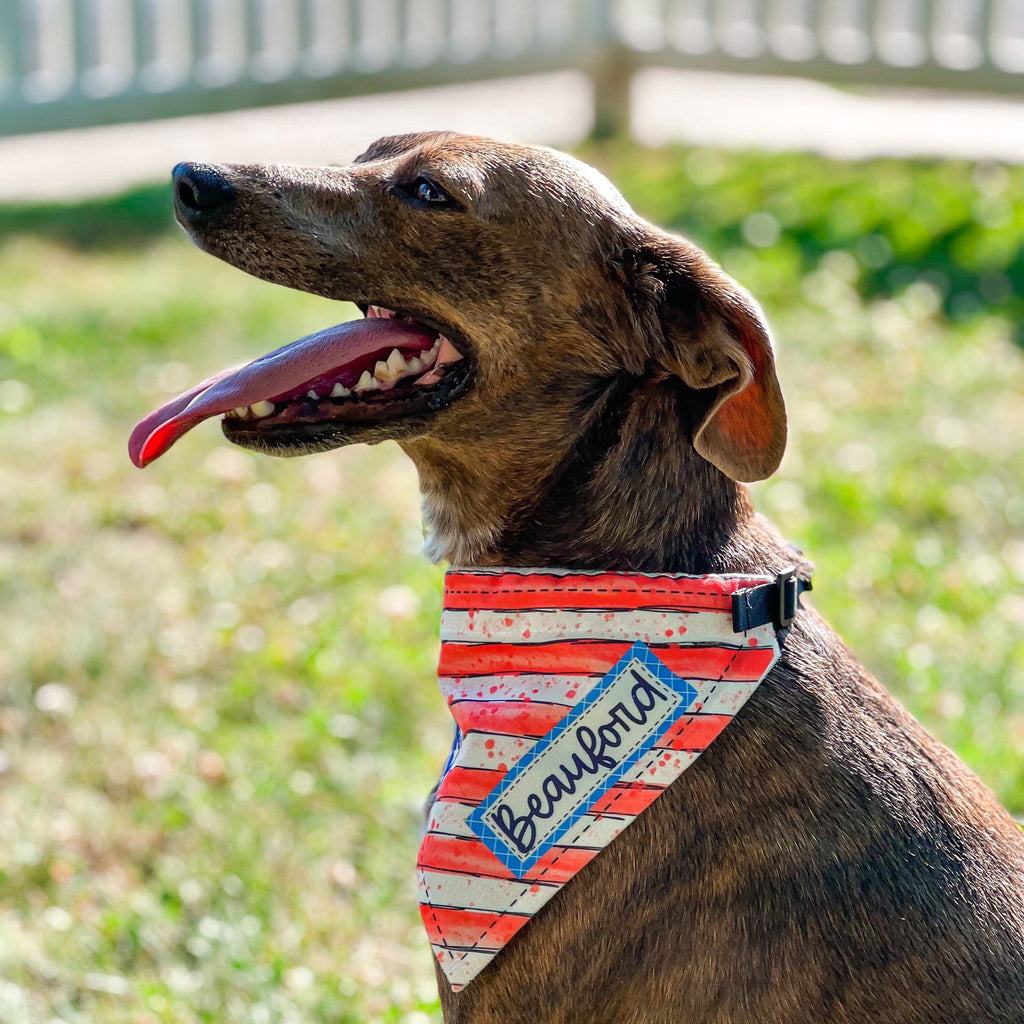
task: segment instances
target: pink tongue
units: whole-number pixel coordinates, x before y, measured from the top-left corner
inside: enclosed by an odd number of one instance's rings
[[[344,323],[291,343],[252,362],[217,374],[151,413],[134,428],[129,441],[129,454],[134,464],[141,468],[164,453],[186,432],[207,418],[263,400],[270,400],[321,375],[342,367],[360,358],[396,347],[430,347],[434,337],[417,325],[392,319],[369,318]]]

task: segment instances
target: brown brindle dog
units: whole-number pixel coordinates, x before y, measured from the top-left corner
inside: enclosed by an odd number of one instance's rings
[[[175,170],[177,216],[203,249],[263,279],[361,305],[369,319],[330,331],[208,382],[144,421],[132,443],[133,459],[144,465],[200,419],[223,411],[226,437],[245,447],[284,456],[395,438],[419,469],[431,555],[457,566],[553,567],[686,573],[775,573],[794,561],[793,551],[752,507],[742,483],[771,475],[783,454],[787,427],[767,329],[752,299],[694,246],[639,219],[603,176],[554,151],[444,133],[380,139],[348,169],[183,165]],[[779,662],[733,723],[694,766],[562,890],[475,980],[456,995],[439,974],[445,1021],[683,1024],[955,1024],[1024,1022],[1024,837],[985,787],[891,698],[811,609],[799,611]]]

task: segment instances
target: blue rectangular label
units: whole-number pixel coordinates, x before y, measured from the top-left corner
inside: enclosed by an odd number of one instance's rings
[[[471,828],[507,868],[521,877],[563,837],[583,815],[651,749],[657,739],[696,699],[696,688],[667,669],[648,646],[639,640],[571,711],[523,757],[467,819]]]

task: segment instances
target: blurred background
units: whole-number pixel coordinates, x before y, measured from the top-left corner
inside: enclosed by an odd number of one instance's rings
[[[774,328],[793,437],[780,473],[754,488],[756,504],[818,563],[813,600],[876,674],[1019,815],[1024,806],[1024,0],[0,0],[0,1022],[431,1022],[439,1020],[431,961],[415,905],[413,869],[422,805],[446,752],[450,728],[434,687],[441,569],[424,561],[415,475],[396,447],[358,448],[281,463],[230,447],[212,426],[194,432],[143,473],[128,464],[125,439],[137,418],[198,379],[356,313],[351,308],[258,282],[196,251],[172,222],[168,169],[180,159],[346,163],[381,133],[448,127],[567,147],[605,171],[644,216],[694,238],[763,302]]]

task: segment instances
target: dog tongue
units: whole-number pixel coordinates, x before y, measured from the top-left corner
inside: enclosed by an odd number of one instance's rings
[[[418,324],[392,319],[368,318],[344,323],[291,343],[251,362],[219,373],[152,412],[135,427],[129,441],[129,454],[134,464],[141,468],[162,455],[186,432],[204,420],[237,407],[248,406],[262,400],[271,400],[321,375],[343,367],[357,359],[396,347],[430,347],[434,336]]]

